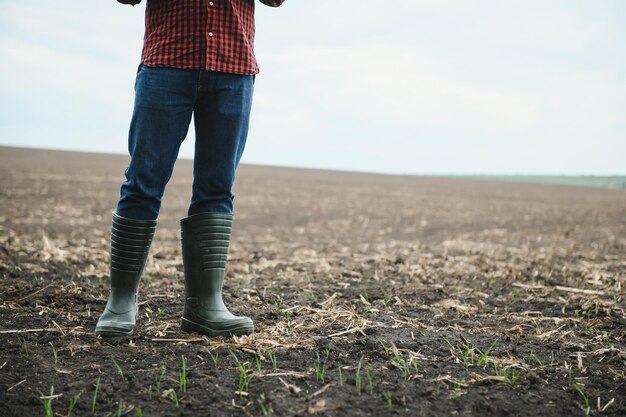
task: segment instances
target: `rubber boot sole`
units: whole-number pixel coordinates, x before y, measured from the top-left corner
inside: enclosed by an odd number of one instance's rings
[[[95,330],[96,335],[104,338],[127,337],[133,335],[133,329],[127,330],[122,329],[114,327],[102,326],[104,327],[99,328]]]
[[[245,335],[250,334],[254,331],[254,327],[253,323],[241,323],[216,329],[191,321],[183,317],[181,320],[181,329],[188,333],[192,333],[196,332],[204,334],[211,337]]]

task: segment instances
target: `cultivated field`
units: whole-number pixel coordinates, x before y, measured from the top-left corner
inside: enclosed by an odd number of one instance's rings
[[[141,309],[135,334],[131,339],[101,340],[94,337],[94,325],[106,302],[110,222],[127,158],[116,156],[0,148],[0,416],[111,416],[365,416],[492,416],[626,416],[626,191],[421,177],[406,177],[243,166],[238,177],[234,235],[227,274],[226,303],[236,312],[252,316],[258,331],[249,337],[214,339],[179,331],[183,292],[178,220],[185,216],[190,195],[191,162],[181,160],[169,186],[141,289]]]

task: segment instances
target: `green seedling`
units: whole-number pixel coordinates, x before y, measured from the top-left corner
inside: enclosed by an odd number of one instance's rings
[[[410,376],[410,368],[408,363],[396,353],[394,353],[394,357],[390,360],[390,364],[393,366],[397,367],[402,372],[403,378],[408,380]]]
[[[342,386],[344,381],[343,380],[343,376],[341,366],[338,366],[339,381],[339,385]]]
[[[497,339],[496,339],[485,352],[482,352],[478,359],[477,364],[480,367],[487,364],[487,362],[488,356],[491,351],[495,345],[497,341]]]
[[[315,364],[315,368],[316,380],[319,382],[325,383],[325,372],[326,363],[325,359],[323,364],[320,359],[319,353],[316,353],[317,359]]]
[[[166,391],[169,398],[177,405],[175,406],[179,406],[179,399],[174,389],[170,389]]]
[[[116,369],[119,376],[121,377],[122,381],[125,381],[125,379],[123,371],[121,367],[117,361],[112,356],[112,361]]]
[[[584,408],[585,414],[586,416],[590,414],[590,400],[589,398],[578,384],[574,383],[572,386],[582,397],[584,402]]]
[[[150,400],[152,400],[153,394],[153,386],[151,385],[150,384],[147,392],[148,398]]]
[[[271,363],[272,363],[272,370],[275,371],[277,370],[277,360],[275,351],[269,350],[266,352],[269,358]]]
[[[386,346],[380,337],[377,337],[377,341],[379,342],[383,349],[386,355],[388,356],[390,351],[390,348]]]
[[[355,384],[357,391],[357,393],[360,397],[361,393],[361,372],[362,362],[364,357],[362,356],[359,362],[356,373],[355,380]]]
[[[45,413],[45,417],[54,417],[54,413],[52,407],[52,401],[54,394],[54,387],[52,386],[50,390],[50,392],[49,396],[45,396],[40,392],[41,397],[39,398],[42,400]]]
[[[122,416],[123,406],[123,401],[121,400],[118,401],[118,406],[116,412],[112,415],[115,417],[120,417]]]
[[[271,294],[274,295],[276,297],[276,301],[274,303],[275,308],[278,310],[282,310],[283,304],[283,300],[281,296],[277,294]]]
[[[529,359],[532,360],[533,360],[539,365],[540,369],[543,369],[544,367],[543,361],[537,356],[535,355],[534,348],[531,348],[531,350],[529,354]]]
[[[550,359],[549,363],[547,363],[536,355],[533,348],[529,354],[529,359],[536,362],[539,365],[540,369],[544,369],[545,367],[554,365],[555,364],[554,359],[554,352],[551,352]]]
[[[290,334],[293,332],[293,323],[291,319],[292,315],[291,311],[285,311],[284,313],[287,325],[287,333]]]
[[[208,352],[213,362],[215,367],[217,368],[218,367],[219,357],[219,352],[216,351],[215,355],[210,351]]]
[[[156,392],[157,396],[161,394],[161,383],[164,376],[166,372],[166,368],[165,365],[162,369],[160,374],[156,382]]]
[[[262,413],[264,417],[271,417],[273,413],[272,406],[272,404],[270,403],[266,405],[266,400],[265,393],[262,393],[257,400],[258,403]]]
[[[58,360],[58,351],[57,349],[52,342],[49,342],[50,346],[51,344],[54,359],[54,363],[57,364]]]
[[[463,351],[462,359],[463,363],[467,369],[470,365],[473,365],[472,357],[473,355],[473,350],[470,343],[468,342],[467,342]]]
[[[305,298],[307,300],[311,303],[316,303],[318,302],[318,298],[316,294],[312,292],[308,291],[302,291],[302,294]]]
[[[511,367],[507,368],[501,364],[491,360],[491,364],[493,365],[496,376],[500,376],[504,378],[509,384],[513,385],[517,382],[522,372]]]
[[[20,335],[21,334],[16,334],[17,339],[20,345],[20,350],[21,354],[26,355],[28,355],[29,351],[28,349],[28,345],[25,337]]]
[[[141,417],[143,416],[143,412],[141,407],[139,405],[136,409],[136,415],[137,417]]]
[[[369,370],[370,369],[366,370],[366,375],[368,382],[369,392],[371,396],[373,393],[373,377]]]
[[[164,311],[159,307],[158,309],[157,307],[156,315],[152,309],[152,306],[148,305],[146,305],[144,309],[145,311],[145,316],[148,318],[149,322],[150,322],[161,319],[164,315]]]
[[[419,372],[419,363],[418,363],[416,358],[411,358],[409,362],[409,366],[414,366],[412,367],[416,370],[415,371],[416,376]]]
[[[145,315],[149,322],[152,322],[153,320],[153,310],[152,310],[150,305],[149,304],[144,307],[145,313]]]
[[[68,401],[68,415],[66,416],[70,417],[72,413],[73,410],[78,402],[80,396],[82,395],[83,391],[82,391]]]
[[[503,377],[506,370],[500,363],[493,361],[491,361],[491,365],[493,366],[495,374],[500,377],[501,376]]]
[[[461,390],[463,382],[458,382],[460,383],[455,383],[453,387],[453,391],[455,394],[459,394]]]
[[[504,375],[507,380],[511,385],[515,385],[521,374],[521,371],[515,370],[514,368],[510,368],[506,370]]]
[[[182,354],[181,356],[181,369],[179,373],[179,390],[183,393],[185,393],[187,388],[187,376],[186,359]]]
[[[98,377],[95,388],[93,397],[92,398],[92,413],[95,413],[95,411],[97,399],[98,394],[100,390],[100,385],[101,377]]]
[[[387,405],[389,411],[391,411],[393,407],[392,402],[392,397],[389,391],[387,390],[385,391],[383,391],[382,395],[386,401]]]
[[[442,336],[442,339],[446,342],[449,347],[451,354],[455,354],[456,349],[452,344],[448,336]]]
[[[259,355],[255,354],[255,361],[256,367],[259,373],[263,372],[262,371],[262,364],[261,359]]]
[[[249,362],[241,362],[235,354],[234,352],[230,351],[231,355],[235,360],[240,372],[239,371],[238,392],[241,399],[246,391],[247,392],[249,384],[253,376],[252,374],[247,371],[251,370],[251,366]]]

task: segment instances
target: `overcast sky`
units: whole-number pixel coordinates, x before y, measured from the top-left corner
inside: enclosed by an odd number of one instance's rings
[[[626,174],[626,0],[529,0],[288,0],[279,8],[268,8],[257,2],[257,29],[256,52],[262,71],[257,79],[250,133],[243,162],[264,164],[410,174]],[[129,7],[112,0],[83,1],[67,0],[0,1],[0,145],[9,145],[119,153],[126,153],[127,131],[132,109],[134,77],[142,46],[144,5]],[[192,129],[181,150],[182,157],[193,157],[193,133]]]

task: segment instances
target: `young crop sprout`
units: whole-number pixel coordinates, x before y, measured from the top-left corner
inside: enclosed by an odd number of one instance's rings
[[[182,354],[181,356],[181,369],[179,373],[179,388],[182,393],[186,393],[187,383],[187,376],[186,359]]]
[[[241,362],[232,350],[230,354],[235,360],[240,372],[239,371],[238,393],[241,399],[246,391],[247,392],[249,384],[253,376],[249,371],[251,366],[249,362]]]
[[[291,311],[285,311],[284,313],[287,324],[287,333],[290,334],[293,332],[293,324],[291,319],[292,315]]]
[[[369,370],[370,369],[366,370],[366,376],[368,380],[369,392],[371,396],[373,393],[373,378]]]
[[[453,387],[453,391],[455,394],[459,394],[461,390],[462,386],[462,382],[457,382],[459,383],[455,383]]]
[[[485,352],[481,353],[476,365],[480,367],[487,364],[487,359],[489,354],[495,345],[497,341],[497,339],[496,339]]]
[[[519,378],[521,371],[516,370],[513,368],[509,368],[505,371],[505,375],[504,375],[507,380],[511,385],[515,385],[515,384]]]
[[[392,411],[392,397],[389,391],[388,390],[384,390],[382,394],[387,403],[388,410]]]
[[[537,356],[536,355],[534,351],[534,348],[531,348],[531,350],[529,354],[529,359],[532,360],[533,360],[539,365],[540,369],[544,369],[545,365],[546,366],[542,360]]]
[[[28,355],[29,352],[27,343],[26,338],[20,335],[21,334],[16,334],[17,339],[20,344],[20,350],[21,354],[26,355]]]
[[[177,407],[178,405],[179,407],[179,399],[174,389],[170,389],[166,391],[169,398],[173,400]]]
[[[276,353],[273,351],[268,349],[267,354],[272,364],[272,370],[275,371],[277,370],[277,364]]]
[[[50,392],[49,396],[45,396],[40,392],[43,405],[46,417],[54,417],[54,413],[52,407],[52,400],[54,396],[54,387],[52,386],[50,390]]]
[[[79,398],[83,392],[82,390],[81,392],[80,392],[68,401],[68,417],[70,417],[72,413],[72,412],[76,405],[79,399]]]
[[[364,357],[362,356],[359,362],[356,373],[355,380],[355,384],[359,397],[361,394],[361,372],[362,362]]]
[[[398,353],[394,353],[394,355],[390,362],[391,365],[397,367],[402,372],[403,378],[408,380],[410,376],[410,368],[408,363],[401,357],[400,357]]]
[[[323,383],[325,382],[325,370],[326,363],[325,359],[323,364],[320,359],[319,353],[316,353],[317,359],[315,364],[315,368],[316,380]]]
[[[390,351],[390,348],[386,346],[380,337],[377,337],[377,340],[381,345],[386,355],[388,356]]]
[[[54,363],[57,364],[58,360],[58,351],[57,349],[52,342],[49,342],[50,346],[51,344],[54,359]]]
[[[467,368],[471,365],[473,365],[473,359],[472,361],[473,353],[473,348],[472,348],[470,343],[469,342],[465,344],[465,347],[463,351],[462,361],[466,368]]]
[[[271,402],[267,404],[266,403],[267,399],[266,401],[265,393],[261,393],[257,401],[264,417],[271,417],[273,412]]]
[[[215,367],[217,368],[219,359],[219,352],[216,351],[215,355],[210,351],[208,352],[213,362]]]
[[[575,383],[571,386],[582,396],[584,403],[584,407],[585,415],[589,415],[591,407],[590,406],[590,400],[588,396],[584,393],[582,389],[578,384]]]
[[[338,366],[339,381],[339,385],[342,386],[343,384],[343,376],[341,366]]]
[[[454,355],[456,350],[456,349],[452,344],[448,336],[442,336],[442,339],[446,342],[449,347],[451,354]]]
[[[409,362],[409,365],[414,367],[416,376],[419,372],[419,363],[418,363],[416,358],[411,358]]]
[[[255,361],[256,367],[259,373],[263,372],[262,371],[262,364],[261,359],[259,355],[255,354],[254,359],[255,357]]]
[[[112,415],[115,417],[120,417],[122,416],[123,406],[123,402],[121,399],[118,401],[118,405],[117,410],[115,414]]]
[[[164,376],[166,372],[166,368],[164,365],[159,376],[156,382],[156,392],[157,396],[160,396],[161,392],[161,383]]]
[[[121,367],[117,361],[112,356],[112,361],[116,369],[122,380],[123,381],[125,381],[125,379],[123,371]]]
[[[94,394],[92,398],[92,413],[95,413],[96,404],[97,400],[97,396],[99,392],[100,388],[100,382],[101,380],[99,376],[98,378],[95,387]]]

